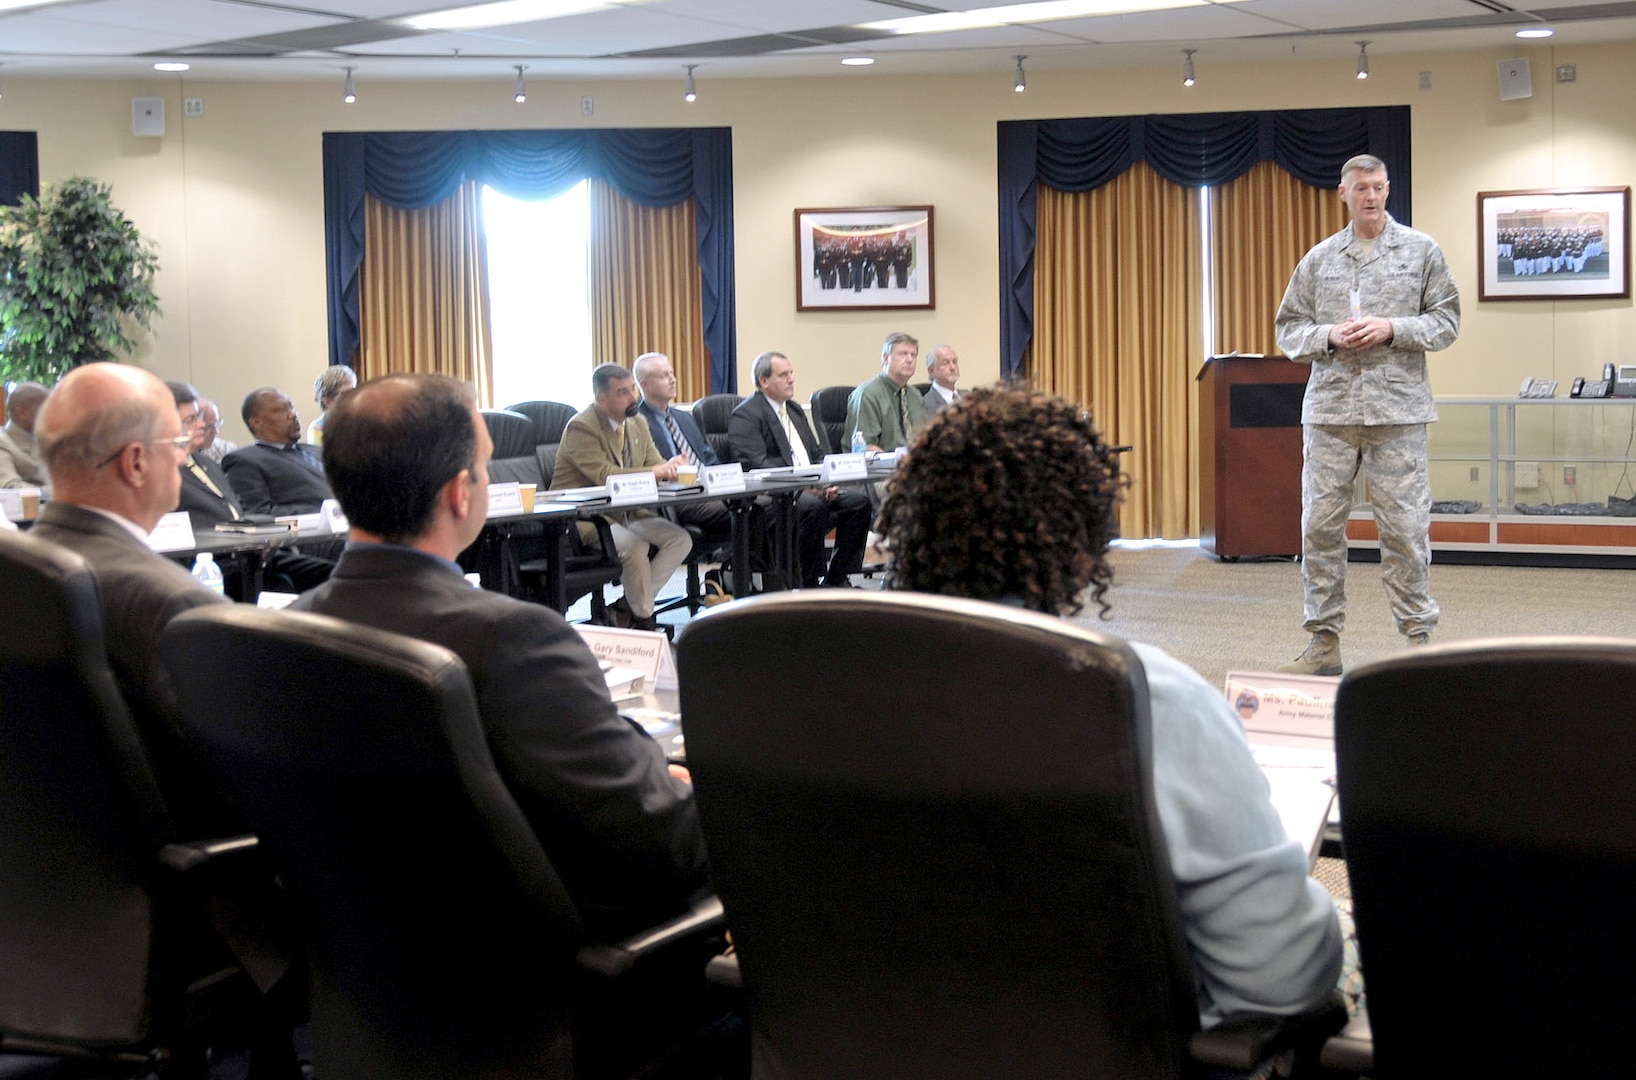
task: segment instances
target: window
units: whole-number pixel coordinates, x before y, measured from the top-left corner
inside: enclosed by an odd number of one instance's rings
[[[531,400],[554,400],[577,406],[589,403],[592,360],[589,288],[590,203],[587,182],[583,181],[556,198],[531,201],[511,199],[485,185],[482,194],[483,225],[487,244],[495,405],[500,406]]]

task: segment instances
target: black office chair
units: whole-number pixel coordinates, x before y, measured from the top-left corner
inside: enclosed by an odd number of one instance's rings
[[[692,407],[691,412],[719,459],[724,463],[734,462],[736,458],[732,452],[728,435],[729,418],[734,409],[745,399],[737,394],[723,393],[710,395],[699,399]]]
[[[172,824],[107,661],[94,576],[81,556],[27,535],[0,532],[0,624],[11,628],[0,641],[0,823],[0,1051],[93,1058],[129,1069],[162,1055],[172,1058],[175,1077],[203,1076],[210,1029],[245,1019],[257,1005],[257,992],[216,939],[185,871],[219,852],[254,846],[253,837],[216,845],[176,845]]]
[[[312,978],[314,1065],[319,1077],[494,1078],[624,1075],[622,1047],[576,1045],[594,1001],[586,972],[617,978],[679,939],[711,930],[720,909],[708,902],[662,931],[620,946],[588,942],[570,897],[492,763],[465,665],[440,646],[316,615],[232,606],[197,610],[173,621],[161,637],[161,655],[176,685],[189,735],[216,776],[242,806],[281,873],[302,920]],[[640,1043],[643,1032],[626,1031],[627,1043]]]
[[[1626,1025],[1636,1012],[1636,983],[1630,969],[1636,938],[1630,915],[1636,872],[1636,721],[1623,691],[1636,683],[1636,641],[1581,638],[1538,638],[1468,642],[1416,649],[1349,671],[1339,685],[1335,708],[1337,766],[1345,848],[1373,1037],[1372,1058],[1325,1059],[1374,1076],[1613,1076],[1633,1071]]]
[[[490,483],[531,483],[542,488],[549,485],[549,476],[541,477],[533,420],[521,413],[492,409],[480,411],[494,446],[488,469]]]
[[[533,400],[508,406],[506,410],[527,416],[533,424],[533,438],[536,445],[559,443],[568,423],[578,411],[572,406],[560,402],[541,400]]]
[[[824,450],[829,453],[849,453],[851,446],[851,433],[845,430],[848,400],[855,387],[851,386],[831,386],[820,389],[812,395],[810,403],[817,435],[824,441]]]
[[[757,1077],[1167,1077],[1192,1075],[1198,1061],[1247,1069],[1267,1050],[1269,1033],[1295,1030],[1267,1018],[1200,1036],[1193,976],[1152,788],[1147,690],[1141,665],[1127,644],[1056,619],[993,604],[913,594],[823,591],[760,597],[712,610],[690,624],[679,641],[680,687],[688,754],[719,894],[726,908],[749,1001]],[[821,678],[816,686],[744,676],[744,660],[801,641],[801,665]],[[905,679],[902,657],[936,655],[947,679]],[[1337,1029],[1345,1012],[1335,1002],[1313,1041]]]

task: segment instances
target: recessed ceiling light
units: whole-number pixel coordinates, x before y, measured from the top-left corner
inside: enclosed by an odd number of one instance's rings
[[[1517,31],[1515,35],[1517,38],[1530,39],[1550,38],[1555,33],[1551,28],[1545,27],[1529,27]]]
[[[870,56],[853,56],[841,59],[841,64],[845,66],[869,66],[875,64],[875,58]]]
[[[190,69],[190,64],[181,62],[160,62],[153,65],[155,70],[165,72],[182,72]]]
[[[390,20],[400,24],[427,30],[456,30],[528,23],[609,9],[613,5],[599,0],[501,0],[497,2],[451,8]]]
[[[948,32],[1006,25],[1056,21],[1116,14],[1128,14],[1200,6],[1210,0],[1041,0],[1037,2],[913,16],[861,24],[863,28],[897,34]],[[1216,0],[1223,3],[1235,3],[1241,0]]]

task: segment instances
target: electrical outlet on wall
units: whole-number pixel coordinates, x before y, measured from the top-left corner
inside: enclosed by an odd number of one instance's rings
[[[1514,483],[1516,488],[1531,489],[1540,487],[1540,470],[1537,462],[1515,462],[1514,467]]]
[[[1566,464],[1563,468],[1563,484],[1570,486],[1575,486],[1577,478],[1577,471],[1576,466]]]

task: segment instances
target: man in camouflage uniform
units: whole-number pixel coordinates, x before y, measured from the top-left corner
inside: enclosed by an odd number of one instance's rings
[[[1352,219],[1348,227],[1311,248],[1297,267],[1276,316],[1277,344],[1291,360],[1313,363],[1303,403],[1303,541],[1304,627],[1313,635],[1303,654],[1281,671],[1335,676],[1343,671],[1338,637],[1345,619],[1346,526],[1358,474],[1362,471],[1379,532],[1383,578],[1398,630],[1413,644],[1423,644],[1436,625],[1440,609],[1429,593],[1429,515],[1432,502],[1426,458],[1426,423],[1436,420],[1424,353],[1448,347],[1459,335],[1459,295],[1441,250],[1431,237],[1395,222],[1385,209],[1390,185],[1383,161],[1362,154],[1344,164],[1339,191]]]

